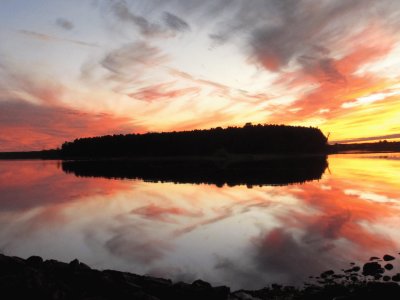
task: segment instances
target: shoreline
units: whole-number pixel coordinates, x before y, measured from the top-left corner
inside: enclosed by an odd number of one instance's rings
[[[45,260],[38,256],[32,256],[26,259],[0,254],[0,287],[1,295],[15,299],[41,299],[45,300],[82,299],[126,299],[149,300],[167,300],[171,299],[180,300],[188,299],[199,300],[265,300],[269,299],[282,300],[302,300],[316,299],[320,300],[343,299],[394,299],[393,296],[400,297],[400,273],[390,276],[383,276],[386,270],[392,270],[388,266],[396,258],[386,254],[383,258],[373,257],[361,267],[354,265],[348,270],[342,270],[342,274],[330,270],[326,271],[315,277],[316,283],[304,283],[304,287],[285,286],[273,284],[258,290],[250,290],[242,289],[233,291],[227,286],[213,286],[200,278],[191,283],[177,282],[167,279],[113,270],[97,270],[92,268],[76,259],[68,263],[62,262],[52,259]],[[384,268],[381,263],[385,264]]]
[[[245,153],[241,154],[233,153],[226,153],[211,155],[198,155],[154,156],[100,156],[96,157],[78,156],[71,156],[65,155],[59,150],[46,150],[38,151],[16,152],[0,152],[0,160],[49,160],[72,161],[108,161],[153,162],[161,161],[162,162],[192,162],[196,161],[219,162],[226,162],[265,161],[279,159],[307,158],[314,157],[319,157],[342,154],[344,155],[359,154],[400,153],[400,150],[394,149],[396,150],[353,150],[333,151],[309,153],[285,153],[281,154],[273,153],[260,154],[256,153]]]
[[[74,161],[130,161],[134,162],[151,161],[172,161],[182,162],[186,161],[190,162],[195,161],[234,161],[238,162],[243,161],[262,161],[278,159],[312,157],[319,157],[329,155],[329,153],[299,153],[277,154],[273,153],[269,154],[252,154],[254,153],[236,154],[196,155],[159,156],[139,156],[135,157],[131,156],[90,157],[82,156],[66,156],[59,153],[54,153],[50,155],[44,154],[40,151],[35,152],[0,152],[0,160],[51,160]]]

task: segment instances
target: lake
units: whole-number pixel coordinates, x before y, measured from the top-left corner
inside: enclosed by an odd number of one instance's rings
[[[316,275],[325,270],[347,268],[350,262],[367,262],[370,256],[381,256],[387,253],[394,255],[400,252],[400,153],[331,155],[328,159],[329,167],[323,166],[319,177],[273,181],[270,174],[265,173],[268,178],[264,183],[258,176],[254,182],[246,183],[246,179],[236,181],[232,184],[220,180],[215,184],[207,173],[201,179],[191,177],[186,181],[167,174],[163,177],[137,174],[133,177],[102,174],[86,168],[78,170],[60,161],[0,161],[0,252],[25,258],[34,255],[65,261],[77,258],[94,268],[113,269],[186,281],[201,278],[215,285],[228,285],[234,288],[260,288],[270,283],[301,284],[311,275]]]

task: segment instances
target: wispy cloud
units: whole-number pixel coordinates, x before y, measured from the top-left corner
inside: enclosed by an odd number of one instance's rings
[[[113,75],[112,78],[115,79],[126,80],[133,79],[144,71],[148,71],[153,67],[158,65],[167,60],[167,58],[158,47],[152,46],[143,41],[126,44],[108,53],[100,62],[101,66],[107,70]]]
[[[175,88],[174,87],[174,83],[163,83],[159,84],[153,85],[139,89],[132,93],[129,93],[128,96],[137,99],[150,102],[155,101],[175,99],[185,96],[195,95],[199,93],[200,89],[199,87]]]
[[[164,24],[149,21],[148,18],[133,12],[133,11],[125,0],[118,0],[110,2],[110,8],[116,18],[123,22],[129,23],[135,26],[143,36],[150,37],[170,37],[175,35],[176,33],[181,32],[188,31],[190,28],[189,24],[181,18],[173,14],[168,12],[164,12],[162,20]]]
[[[99,45],[92,43],[76,40],[58,37],[46,34],[28,30],[17,30],[18,33],[26,36],[44,41],[51,42],[63,42],[70,43],[81,46],[94,47],[99,47]]]
[[[166,25],[167,26],[172,30],[179,32],[182,32],[190,30],[190,27],[188,23],[179,17],[169,12],[164,12],[163,18]]]

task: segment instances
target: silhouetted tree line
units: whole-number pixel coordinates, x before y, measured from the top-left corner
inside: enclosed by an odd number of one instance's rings
[[[62,159],[61,152],[59,149],[51,149],[49,150],[34,151],[20,152],[0,152],[0,159],[6,159],[4,160],[11,159]]]
[[[242,127],[214,128],[206,130],[198,130],[175,132],[148,133],[144,134],[110,135],[98,137],[76,139],[72,142],[66,142],[61,146],[62,155],[76,157],[122,157],[145,156],[216,155],[222,155],[226,153],[239,154],[290,154],[327,152],[327,139],[318,128],[308,127],[277,125],[253,125],[249,123]]]
[[[369,143],[347,144],[335,144],[330,146],[330,151],[334,153],[346,152],[353,151],[364,151],[368,152],[391,151],[397,152],[400,151],[400,142],[390,142],[386,140],[385,140],[377,142]]]

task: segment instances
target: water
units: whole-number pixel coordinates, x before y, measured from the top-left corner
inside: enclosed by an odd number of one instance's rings
[[[196,183],[174,183],[165,178],[164,182],[149,182],[138,179],[109,179],[101,177],[77,177],[74,172],[63,172],[67,168],[57,161],[0,161],[0,252],[26,258],[33,254],[64,261],[77,258],[95,268],[114,269],[187,281],[201,278],[217,285],[222,284],[237,288],[260,288],[270,283],[301,284],[307,277],[328,269],[340,269],[348,266],[350,262],[365,262],[371,256],[381,256],[386,253],[397,254],[400,249],[400,154],[353,154],[329,156],[329,166],[320,179],[286,185],[229,185]]]

